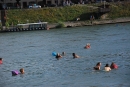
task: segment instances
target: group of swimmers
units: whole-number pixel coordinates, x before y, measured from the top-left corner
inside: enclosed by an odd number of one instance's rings
[[[117,69],[118,67],[113,61],[109,67],[109,64],[106,64],[104,68],[105,71],[111,71],[111,69]],[[94,70],[100,70],[101,64],[101,62],[98,62],[94,68],[93,66]]]
[[[61,57],[65,55],[65,51],[64,53],[63,51],[61,56],[59,53],[57,53],[56,58],[58,60],[61,58],[63,58]],[[90,43],[87,43],[85,47],[83,48],[87,49],[91,48]],[[72,53],[73,58],[80,58],[80,56],[76,55],[78,54]]]
[[[61,56],[58,52],[57,55],[54,57],[58,60],[61,59],[63,55],[64,57],[65,55],[65,51],[64,53],[63,51]],[[72,53],[73,58],[80,58],[80,56],[76,55],[78,54]]]
[[[109,64],[106,64],[104,68],[105,71],[110,71],[112,69],[117,69],[118,67],[113,61],[112,63],[109,67]],[[12,76],[20,74],[24,74],[24,68],[21,68],[19,71],[21,72],[16,71],[18,70],[13,70],[12,72]],[[95,67],[92,68],[95,70],[100,70],[101,64],[101,62],[98,62]],[[65,56],[65,52],[62,52],[62,55],[60,55],[58,52],[56,56],[55,56],[58,61],[61,57],[62,59],[62,56]],[[80,56],[76,55],[78,54],[72,53],[73,58],[80,58]],[[83,48],[87,49],[91,48],[90,44],[89,43]],[[3,58],[0,58],[0,64],[4,63],[3,62]]]
[[[61,57],[65,55],[65,51],[64,53],[63,51],[61,56],[59,53],[57,53],[56,58],[58,60],[61,58],[63,58]],[[87,43],[85,47],[83,48],[87,49],[91,48],[90,43]],[[73,58],[80,58],[80,56],[76,55],[78,54],[72,53]]]
[[[117,69],[118,67],[113,61],[109,67],[109,64],[106,64],[104,68],[105,71],[110,71],[112,69]],[[101,62],[98,62],[95,67],[92,68],[95,70],[100,70],[101,64]],[[61,55],[58,53],[57,52],[56,59],[58,60],[63,57],[61,56],[63,55],[64,57],[65,53],[66,52],[62,52],[62,55]],[[72,53],[73,58],[80,58],[80,56],[76,55],[78,54]]]
[[[105,71],[110,71],[112,69],[117,69],[118,67],[113,61],[109,67],[109,64],[106,64],[104,68]],[[100,70],[101,64],[101,62],[98,62],[94,68],[92,69],[96,70]],[[57,53],[56,58],[58,60],[61,58],[63,58],[61,57],[65,55],[65,51],[64,53],[63,51],[61,56],[59,53]],[[91,48],[90,43],[87,43],[85,47],[83,48],[87,49]],[[80,58],[80,56],[76,55],[78,54],[72,53],[73,58]]]
[[[12,72],[12,76],[14,76],[20,74],[24,74],[24,68],[22,68],[18,71],[16,70],[10,71]],[[3,64],[3,58],[0,58],[0,64]],[[20,72],[19,73],[19,71],[20,71]]]

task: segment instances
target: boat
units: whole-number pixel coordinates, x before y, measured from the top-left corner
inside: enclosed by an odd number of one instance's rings
[[[31,23],[21,24],[17,24],[17,26],[13,27],[8,28],[10,29],[4,29],[0,31],[1,32],[12,32],[25,31],[39,30],[47,30],[48,28],[47,27],[47,23],[49,22],[40,22],[38,23]]]

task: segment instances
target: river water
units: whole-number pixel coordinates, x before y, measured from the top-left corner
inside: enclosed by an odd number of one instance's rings
[[[70,28],[54,29],[46,31],[47,30],[32,31],[20,32],[4,33],[0,33],[0,55],[3,59],[3,64],[0,65],[0,87],[130,87],[130,23],[118,23],[120,24],[97,25],[93,26],[89,26]],[[114,62],[120,67],[116,70],[112,70],[109,72],[104,72],[104,67],[106,63],[110,64]],[[11,71],[14,70],[18,70],[23,67],[26,73],[22,75],[20,74],[16,76],[12,76]],[[67,54],[62,58],[58,61],[52,54],[52,52],[62,53],[63,51]],[[102,62],[101,71],[94,71],[93,68],[97,62]],[[79,55],[81,57],[73,60],[72,54],[73,52]],[[88,43],[92,44],[90,49],[84,49],[84,46]]]

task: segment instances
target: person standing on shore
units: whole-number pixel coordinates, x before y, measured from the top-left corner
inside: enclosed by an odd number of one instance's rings
[[[76,20],[77,21],[81,20],[80,19],[79,16]]]
[[[95,19],[94,15],[91,15],[90,18],[91,24],[93,24],[93,20]]]

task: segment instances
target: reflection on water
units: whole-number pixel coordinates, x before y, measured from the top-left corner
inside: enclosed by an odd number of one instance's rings
[[[130,73],[130,36],[130,23],[126,23],[124,24],[102,25],[90,26],[70,28],[56,29],[51,30],[47,31],[34,31],[24,32],[4,33],[0,33],[0,55],[3,59],[3,63],[0,67],[0,86],[3,87],[44,87],[42,86],[49,87],[130,87],[129,81],[130,81],[129,75]],[[119,65],[119,69],[108,72],[103,71],[105,64],[107,63],[111,64],[112,61]],[[25,74],[23,75],[12,76],[11,73],[12,70],[18,70],[23,67],[25,70]],[[59,53],[66,52],[66,54],[62,59],[58,60],[53,56],[52,57],[52,52],[57,52]],[[94,71],[93,68],[97,62],[102,62],[101,71]],[[91,49],[84,49],[85,43],[91,43]],[[77,59],[73,59],[72,54],[74,52],[81,57]]]

